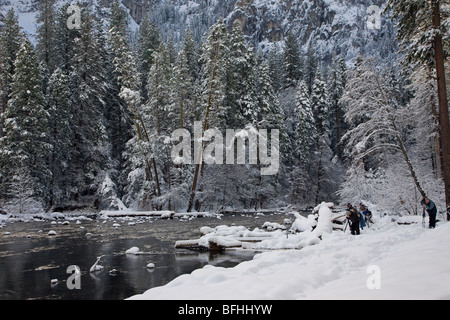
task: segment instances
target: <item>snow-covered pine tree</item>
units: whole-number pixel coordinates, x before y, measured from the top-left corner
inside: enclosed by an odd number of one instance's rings
[[[0,84],[1,84],[0,91],[0,116],[5,113],[8,104],[9,96],[12,90],[11,84],[13,80],[12,79],[15,72],[15,64],[16,56],[19,50],[24,37],[18,22],[18,19],[15,13],[14,9],[10,9],[7,13],[3,22],[4,25],[0,34],[0,75],[1,79]],[[3,122],[0,121],[0,138],[2,135]]]
[[[310,174],[309,169],[311,161],[311,156],[318,138],[319,138],[315,124],[314,116],[311,107],[311,101],[307,86],[305,81],[301,80],[298,84],[297,89],[294,129],[292,153],[292,168],[290,175],[290,180],[292,187],[291,199],[295,203],[308,203],[307,194],[310,189],[309,178]]]
[[[114,71],[114,81],[117,85],[122,102],[115,105],[114,110],[116,117],[115,126],[125,133],[131,129],[131,135],[125,134],[118,137],[124,139],[128,136],[129,138],[124,149],[123,156],[125,162],[121,169],[121,181],[124,186],[123,202],[129,206],[134,206],[140,209],[155,209],[153,201],[154,197],[160,194],[158,174],[150,140],[151,128],[147,126],[144,116],[141,94],[141,76],[138,70],[138,63],[131,51],[128,36],[126,21],[126,13],[120,6],[119,1],[114,1],[111,10],[111,16],[108,36],[108,40]]]
[[[286,37],[284,44],[284,52],[283,56],[284,60],[284,70],[283,74],[284,84],[285,87],[296,86],[298,81],[303,78],[303,64],[300,52],[298,43],[297,38],[290,30]]]
[[[203,67],[202,76],[202,103],[204,106],[202,117],[205,129],[214,126],[223,129],[226,125],[226,116],[228,112],[228,107],[226,103],[227,68],[229,65],[229,52],[230,44],[226,26],[223,20],[219,19],[217,23],[211,27],[207,40],[204,44],[202,50],[202,54],[200,58]]]
[[[170,181],[171,177],[171,158],[167,148],[169,146],[164,143],[171,134],[174,129],[178,127],[180,114],[179,116],[180,109],[176,108],[172,100],[172,68],[168,51],[163,42],[160,45],[153,57],[153,64],[150,69],[147,88],[149,96],[149,100],[143,109],[143,115],[144,123],[147,128],[148,137],[152,153],[159,156],[154,158],[154,168],[160,177],[157,196],[160,196],[171,187]],[[171,199],[166,199],[168,205]],[[162,208],[162,201],[158,206]]]
[[[110,49],[107,37],[104,30],[104,24],[100,17],[96,17],[95,29],[94,34],[95,40],[98,45],[100,59],[98,62],[102,71],[105,90],[106,94],[104,98],[105,106],[104,113],[105,125],[108,135],[108,140],[111,146],[111,152],[113,167],[109,174],[109,178],[116,184],[119,195],[123,186],[123,182],[120,175],[125,163],[123,155],[126,143],[132,136],[131,131],[132,126],[130,113],[127,109],[124,102],[120,97],[120,85],[115,75],[115,67],[113,63],[113,56]]]
[[[195,82],[199,79],[200,66],[199,65],[199,54],[197,44],[194,39],[193,33],[191,29],[188,29],[183,43],[183,49],[185,53],[190,74],[192,81]]]
[[[171,109],[171,93],[170,95],[172,76],[172,70],[167,50],[162,42],[154,55],[152,68],[150,68],[147,88],[149,96],[149,100],[143,112],[145,123],[155,130],[155,132],[158,136],[170,132],[171,128],[173,128],[173,121],[175,117]]]
[[[312,94],[314,83],[318,69],[318,63],[316,53],[316,45],[313,39],[309,43],[306,55],[306,57],[304,70],[304,79],[308,87],[309,93]]]
[[[315,121],[315,125],[318,131],[318,134],[321,136],[329,133],[329,129],[330,125],[329,120],[329,108],[328,95],[327,91],[326,84],[319,75],[317,75],[313,85],[311,97],[311,106],[313,113]]]
[[[283,184],[281,182],[287,174],[287,168],[290,164],[292,151],[291,146],[292,145],[285,123],[285,114],[280,104],[277,96],[270,80],[270,73],[269,66],[262,56],[258,55],[255,68],[256,84],[255,88],[256,102],[255,112],[257,121],[254,125],[257,129],[279,130],[279,141],[270,141],[270,145],[278,142],[279,150],[279,169],[277,174],[272,176],[261,176],[261,166],[259,158],[258,163],[257,170],[249,173],[256,176],[258,182],[257,187],[255,192],[257,201],[255,201],[255,208],[263,208],[263,205],[271,202],[274,194],[282,193]]]
[[[1,160],[4,165],[2,174],[5,179],[3,183],[9,183],[13,188],[14,183],[20,183],[26,185],[27,191],[22,191],[27,194],[27,198],[32,197],[44,207],[48,198],[48,183],[50,174],[47,162],[51,147],[48,142],[48,114],[44,108],[44,98],[42,92],[42,79],[33,47],[29,40],[25,39],[18,52],[14,65],[14,73],[11,84],[11,91],[6,111],[3,115],[4,123],[4,136],[0,138]],[[23,197],[18,193],[17,197]],[[15,197],[15,194],[9,196]]]
[[[329,98],[328,96],[330,111],[330,126],[331,134],[330,132],[331,143],[334,152],[342,161],[342,147],[340,143],[342,137],[345,132],[344,112],[339,101],[343,94],[345,85],[345,74],[346,68],[344,58],[336,56],[333,56],[331,68],[328,81],[328,90]]]
[[[71,183],[71,199],[80,203],[84,201],[88,204],[92,204],[95,200],[97,189],[103,180],[105,172],[111,167],[110,150],[107,141],[107,136],[104,122],[105,98],[106,90],[104,78],[106,72],[98,62],[102,60],[99,55],[101,51],[95,35],[94,20],[88,10],[83,8],[81,29],[74,41],[73,52],[70,63],[71,97],[73,116],[73,134],[71,162],[68,172]]]
[[[50,77],[47,92],[46,99],[49,116],[48,134],[50,146],[52,146],[49,163],[49,168],[51,172],[49,202],[49,207],[53,207],[61,205],[68,200],[70,195],[66,192],[69,190],[70,182],[67,178],[67,171],[71,164],[72,125],[72,116],[70,98],[69,79],[60,68],[57,68]]]
[[[316,205],[322,201],[319,199],[325,195],[329,197],[330,195],[334,193],[335,189],[339,183],[337,180],[338,172],[333,153],[331,149],[330,130],[330,124],[329,103],[326,83],[321,78],[319,69],[315,78],[311,96],[311,106],[315,121],[315,126],[317,130],[318,137],[315,148],[316,152],[316,173],[314,176],[316,184],[316,192],[315,203]]]
[[[194,116],[197,108],[198,100],[195,94],[196,90],[195,85],[196,85],[195,81],[192,77],[192,74],[189,65],[186,51],[183,48],[179,53],[173,69],[172,94],[173,92],[172,102],[174,105],[172,109],[178,116],[178,128],[191,128],[193,125],[193,120],[196,120]]]
[[[50,77],[56,68],[56,56],[57,52],[55,49],[56,45],[55,40],[55,27],[56,21],[55,4],[55,0],[42,0],[39,4],[39,10],[36,21],[38,25],[36,37],[37,39],[36,51],[40,62],[42,62],[44,67],[47,71],[46,77]]]
[[[73,54],[74,39],[79,36],[79,31],[75,29],[71,29],[67,28],[67,10],[70,4],[68,2],[55,12],[56,18],[55,22],[54,39],[55,39],[54,56],[56,67],[59,67],[62,71],[68,75],[70,72],[70,65]]]
[[[282,69],[283,65],[282,60],[282,56],[279,52],[279,48],[275,45],[269,52],[268,54],[267,61],[269,68],[270,81],[275,93],[278,93],[282,86],[283,78],[282,80],[283,74]]]
[[[296,107],[295,112],[297,121],[295,127],[295,132],[296,136],[294,150],[294,157],[299,160],[299,165],[306,165],[308,161],[310,150],[314,147],[314,143],[318,137],[318,133],[315,124],[314,116],[310,97],[306,83],[304,81],[300,81],[297,87]]]
[[[155,24],[150,21],[147,15],[145,15],[140,25],[138,39],[136,44],[137,66],[141,76],[140,82],[141,84],[141,97],[144,104],[148,99],[147,86],[147,82],[149,74],[150,69],[153,63],[153,57],[154,53],[158,50],[160,43],[159,32]]]
[[[116,33],[117,33],[122,37],[127,40],[128,40],[127,20],[127,15],[126,11],[122,8],[120,3],[119,0],[113,0],[112,2],[110,11],[111,13],[109,21],[109,27],[110,29],[114,28]]]
[[[230,53],[228,71],[226,102],[229,107],[229,111],[227,115],[227,127],[232,128],[243,128],[249,123],[253,123],[257,117],[255,105],[255,77],[253,71],[255,67],[255,56],[252,48],[248,48],[242,32],[242,27],[240,23],[236,22],[233,27],[230,37]]]
[[[176,61],[173,67],[173,78],[170,83],[171,105],[169,109],[173,120],[171,130],[182,128],[193,129],[194,114],[196,109],[197,99],[195,95],[194,82],[192,78],[185,49],[182,49],[178,54]],[[167,158],[169,193],[167,197],[170,201],[173,210],[185,206],[189,196],[189,188],[190,166],[185,166],[181,163],[172,163],[169,147],[167,144],[166,149]],[[172,141],[174,144],[178,141]]]

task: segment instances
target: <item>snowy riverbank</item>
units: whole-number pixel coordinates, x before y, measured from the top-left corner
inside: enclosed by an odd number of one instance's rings
[[[169,299],[182,300],[249,299],[253,300],[270,299],[450,299],[450,251],[448,247],[450,240],[450,223],[439,222],[436,229],[422,228],[421,217],[403,217],[398,219],[391,216],[381,217],[377,215],[373,227],[363,230],[360,236],[351,236],[349,232],[335,231],[323,234],[320,243],[303,247],[301,250],[276,250],[258,254],[252,261],[244,262],[233,268],[222,268],[208,265],[189,274],[180,276],[164,286],[153,288],[140,295],[131,296],[130,299]],[[283,238],[279,237],[277,247]],[[285,241],[293,241],[291,237]]]

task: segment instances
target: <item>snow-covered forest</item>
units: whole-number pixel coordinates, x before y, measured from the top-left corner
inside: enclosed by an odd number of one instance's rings
[[[339,53],[323,56],[315,50],[315,42],[310,40],[306,46],[289,30],[285,30],[283,40],[264,51],[247,39],[239,22],[231,24],[220,18],[200,37],[188,28],[177,41],[164,39],[153,18],[144,16],[137,32],[130,32],[127,13],[118,1],[113,1],[108,19],[104,21],[81,4],[80,28],[68,28],[68,5],[56,8],[54,0],[41,0],[37,18],[38,28],[34,45],[22,31],[15,11],[9,10],[0,28],[0,95],[1,99],[0,146],[0,209],[9,213],[35,212],[86,207],[98,209],[119,209],[125,207],[140,210],[208,211],[232,208],[258,209],[286,205],[315,206],[323,201],[371,203],[391,212],[421,213],[420,201],[426,193],[440,209],[445,211],[449,169],[447,144],[450,136],[442,133],[446,126],[442,113],[446,88],[442,86],[443,59],[439,59],[436,39],[440,38],[442,54],[448,46],[448,1],[389,1],[383,17],[397,24],[397,40],[386,50],[390,52],[388,61],[365,50],[351,60]],[[260,172],[262,161],[250,165],[248,151],[245,164],[183,164],[172,159],[173,147],[180,141],[172,139],[172,132],[183,127],[193,135],[195,121],[201,121],[204,131],[214,128],[222,132],[249,128],[279,130],[279,169],[276,175],[263,176]]]

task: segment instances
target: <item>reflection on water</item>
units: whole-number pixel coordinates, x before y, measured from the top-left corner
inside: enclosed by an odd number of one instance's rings
[[[0,231],[0,299],[124,299],[135,294],[141,293],[150,288],[166,284],[179,275],[189,273],[208,264],[225,267],[231,267],[243,261],[252,259],[254,252],[228,252],[224,254],[203,253],[175,250],[174,241],[198,238],[200,226],[215,226],[234,223],[252,228],[261,226],[266,220],[236,215],[222,218],[199,218],[191,221],[165,220],[150,218],[83,221],[79,225],[72,220],[69,225],[53,224],[49,222],[9,223]],[[71,276],[65,272],[70,265],[77,265],[81,270],[81,290],[71,290],[67,289],[66,280]],[[89,269],[100,255],[104,255],[100,263],[105,269],[95,273],[90,273]],[[141,255],[127,255],[124,251],[135,246],[145,253]],[[284,218],[276,215],[268,219],[273,222]],[[47,236],[50,229],[57,232],[57,236]],[[149,262],[154,263],[155,269],[145,268]],[[51,279],[58,279],[57,285],[51,285]],[[118,223],[121,227],[113,227],[113,223]],[[119,272],[113,274],[109,272],[114,269]]]

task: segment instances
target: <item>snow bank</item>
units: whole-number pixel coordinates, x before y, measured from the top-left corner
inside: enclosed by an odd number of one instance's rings
[[[230,299],[249,299],[253,300],[270,299],[450,299],[450,251],[447,247],[450,242],[450,223],[439,223],[436,229],[424,229],[421,224],[399,225],[390,218],[378,218],[370,229],[365,228],[359,236],[353,236],[340,231],[328,232],[330,226],[318,226],[323,238],[317,245],[305,247],[301,250],[291,250],[271,251],[256,255],[254,259],[240,264],[233,268],[222,268],[208,265],[189,274],[180,276],[164,286],[153,288],[140,295],[135,295],[129,299],[195,299],[199,300]],[[268,240],[296,244],[300,242],[317,241],[314,232],[306,232],[302,234]],[[379,289],[370,289],[369,281],[375,275],[372,270],[379,270]],[[324,209],[325,215],[330,213]]]

